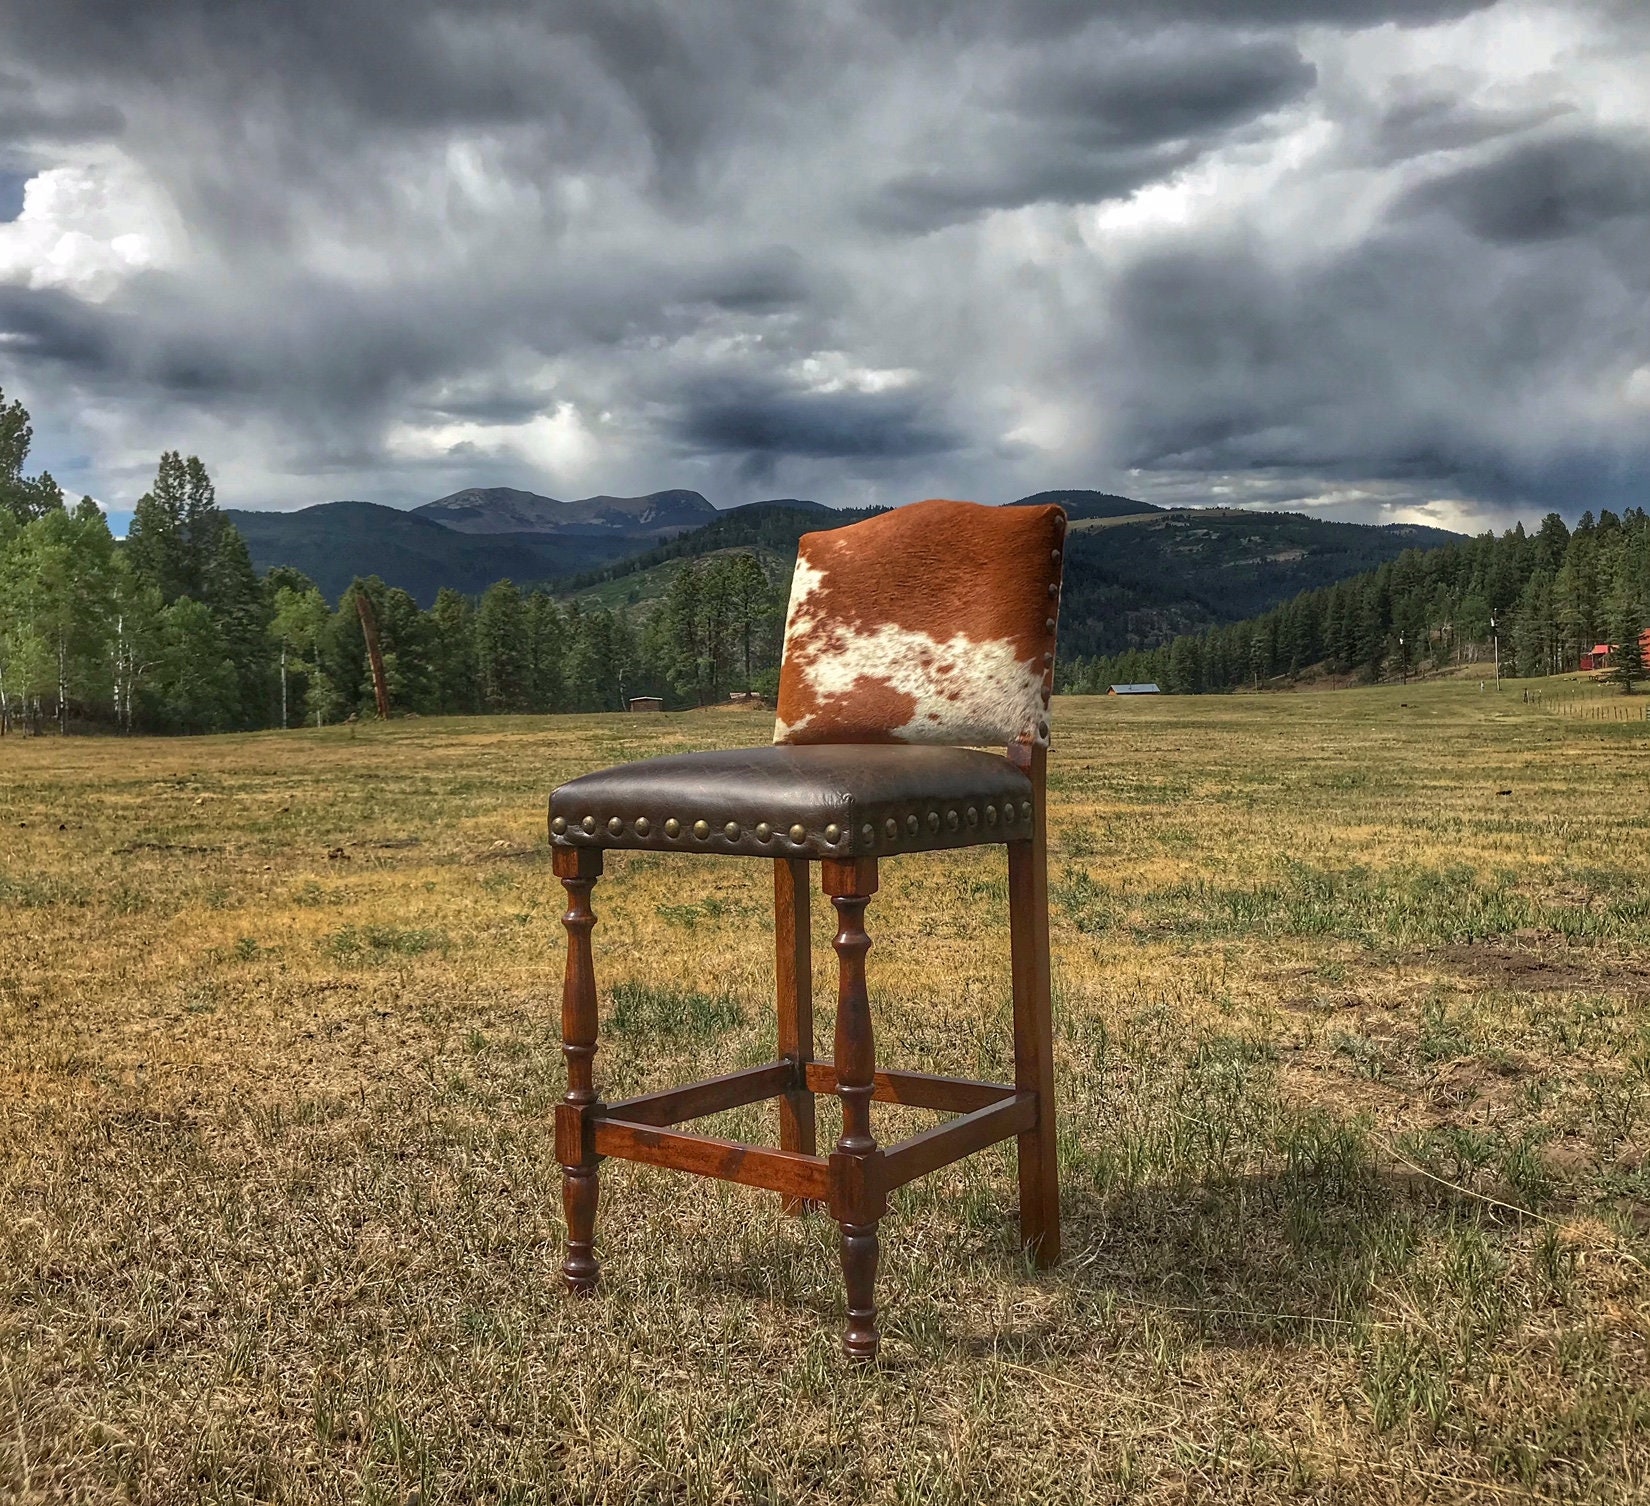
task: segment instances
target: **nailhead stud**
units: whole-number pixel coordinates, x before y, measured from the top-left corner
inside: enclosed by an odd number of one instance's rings
[[[624,829],[624,823],[621,817],[613,816],[607,823],[607,828],[610,834],[615,837],[622,836]]]
[[[551,829],[553,834],[558,836],[564,835],[567,829],[567,823],[565,817],[557,816],[551,821]]]
[[[1055,549],[1051,551],[1051,562],[1057,564],[1059,563],[1062,557],[1060,549]]]
[[[635,830],[637,835],[644,838],[649,835],[651,828],[648,818],[644,817],[638,817],[634,824]]]
[[[971,828],[977,825],[979,817],[978,809],[973,806],[968,806],[965,813],[965,818],[967,825]]]
[[[1045,620],[1045,631],[1050,634],[1054,633],[1056,629],[1056,620],[1052,617]]]
[[[582,829],[588,834],[593,834],[596,830],[596,821],[594,815],[587,815],[581,822]]]
[[[895,818],[889,817],[885,822],[885,833],[891,839],[896,838],[898,834],[898,824]]]
[[[693,832],[696,838],[703,840],[708,838],[711,830],[708,822],[702,819],[695,821],[693,828]]]
[[[667,836],[674,839],[680,835],[681,829],[681,823],[675,818],[667,818],[664,829]]]
[[[861,831],[862,838],[865,843],[870,844],[874,842],[875,836],[875,828],[871,823],[867,823],[862,826]]]
[[[766,822],[759,822],[754,829],[755,834],[758,840],[764,843],[768,842],[772,836],[772,826]]]
[[[1021,814],[1023,819],[1030,820],[1033,813],[1033,806],[1031,801],[1024,801],[1021,805]]]
[[[842,829],[837,824],[829,824],[825,829],[824,834],[826,842],[833,845],[839,842],[842,836]]]
[[[951,808],[946,812],[945,821],[948,829],[954,832],[959,829],[960,821],[959,813],[955,808]]]
[[[905,823],[906,829],[909,834],[914,836],[918,833],[920,825],[919,818],[914,812],[907,816]]]
[[[741,834],[740,824],[734,821],[729,821],[724,825],[723,834],[729,841],[737,841]]]
[[[987,804],[984,813],[987,826],[993,826],[997,825],[998,813],[995,805]]]
[[[930,832],[937,832],[940,826],[941,818],[938,810],[930,810],[927,814],[926,819],[926,823]]]
[[[792,843],[800,845],[805,841],[807,834],[805,826],[799,823],[791,826],[788,834]]]
[[[1055,582],[1049,582],[1047,589],[1047,593],[1050,598],[1056,598],[1059,593],[1059,585]]]
[[[1014,822],[1016,814],[1014,806],[1011,802],[1005,802],[1001,809],[1001,815],[1002,821],[1006,824],[1010,824]]]

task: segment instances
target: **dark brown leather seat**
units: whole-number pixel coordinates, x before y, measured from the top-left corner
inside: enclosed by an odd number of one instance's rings
[[[583,775],[556,789],[550,799],[551,834],[554,845],[819,859],[868,856],[1029,839],[1032,835],[1033,791],[1030,778],[1001,754],[946,746],[833,744],[761,746],[659,757]]]

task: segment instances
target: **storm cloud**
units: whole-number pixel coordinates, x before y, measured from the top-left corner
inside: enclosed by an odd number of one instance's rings
[[[69,487],[129,506],[165,446],[200,452],[233,506],[296,506],[346,495],[409,506],[464,485],[503,483],[564,495],[694,486],[724,505],[777,493],[849,504],[942,494],[1000,500],[1044,488],[1088,486],[1161,500],[1299,506],[1338,516],[1480,524],[1650,499],[1650,29],[1633,6],[1534,0],[1034,0],[1016,5],[928,0],[491,1],[463,6],[426,0],[61,0],[50,6],[0,0],[0,385],[35,412],[37,457]]]

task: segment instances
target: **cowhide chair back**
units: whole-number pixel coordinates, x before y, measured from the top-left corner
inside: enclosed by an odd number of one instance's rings
[[[802,536],[788,610],[777,710],[775,743],[933,743],[1027,749],[1047,746],[1065,518],[1058,506],[997,507],[932,498],[835,530]]]

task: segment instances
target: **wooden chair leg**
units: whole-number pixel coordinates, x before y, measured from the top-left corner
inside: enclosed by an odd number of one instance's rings
[[[1054,1083],[1046,845],[1041,750],[1037,750],[1032,771],[1036,802],[1033,839],[1008,845],[1009,886],[1016,1088],[1039,1095],[1036,1126],[1018,1137],[1018,1153],[1021,1239],[1039,1267],[1052,1266],[1060,1257],[1061,1239]]]
[[[566,1063],[568,1087],[557,1116],[557,1154],[563,1168],[563,1199],[568,1233],[562,1273],[567,1290],[577,1296],[595,1292],[600,1269],[592,1251],[599,1190],[599,1163],[594,1151],[589,1110],[599,1101],[592,1079],[597,1040],[597,1002],[591,936],[596,919],[590,905],[591,890],[602,871],[602,855],[598,849],[557,849],[553,853],[554,870],[569,895],[569,907],[562,919],[568,937],[562,1008],[563,1052]]]
[[[797,1065],[797,1086],[779,1098],[779,1148],[808,1155],[816,1154],[816,1119],[814,1095],[804,1087],[805,1065],[814,1059],[809,892],[809,862],[804,859],[781,858],[774,861],[778,1054]],[[782,1204],[786,1213],[800,1216],[811,1206],[806,1198],[786,1196]]]
[[[832,944],[839,958],[838,1006],[834,1050],[837,1091],[842,1107],[842,1132],[831,1160],[833,1213],[842,1225],[841,1254],[846,1292],[847,1320],[843,1341],[845,1355],[856,1361],[874,1361],[879,1347],[874,1291],[879,1252],[877,1231],[884,1200],[874,1174],[866,1174],[878,1151],[869,1120],[874,1086],[874,1043],[864,960],[871,944],[863,923],[865,907],[877,888],[877,867],[875,858],[823,860],[823,885],[839,915],[839,928]]]

